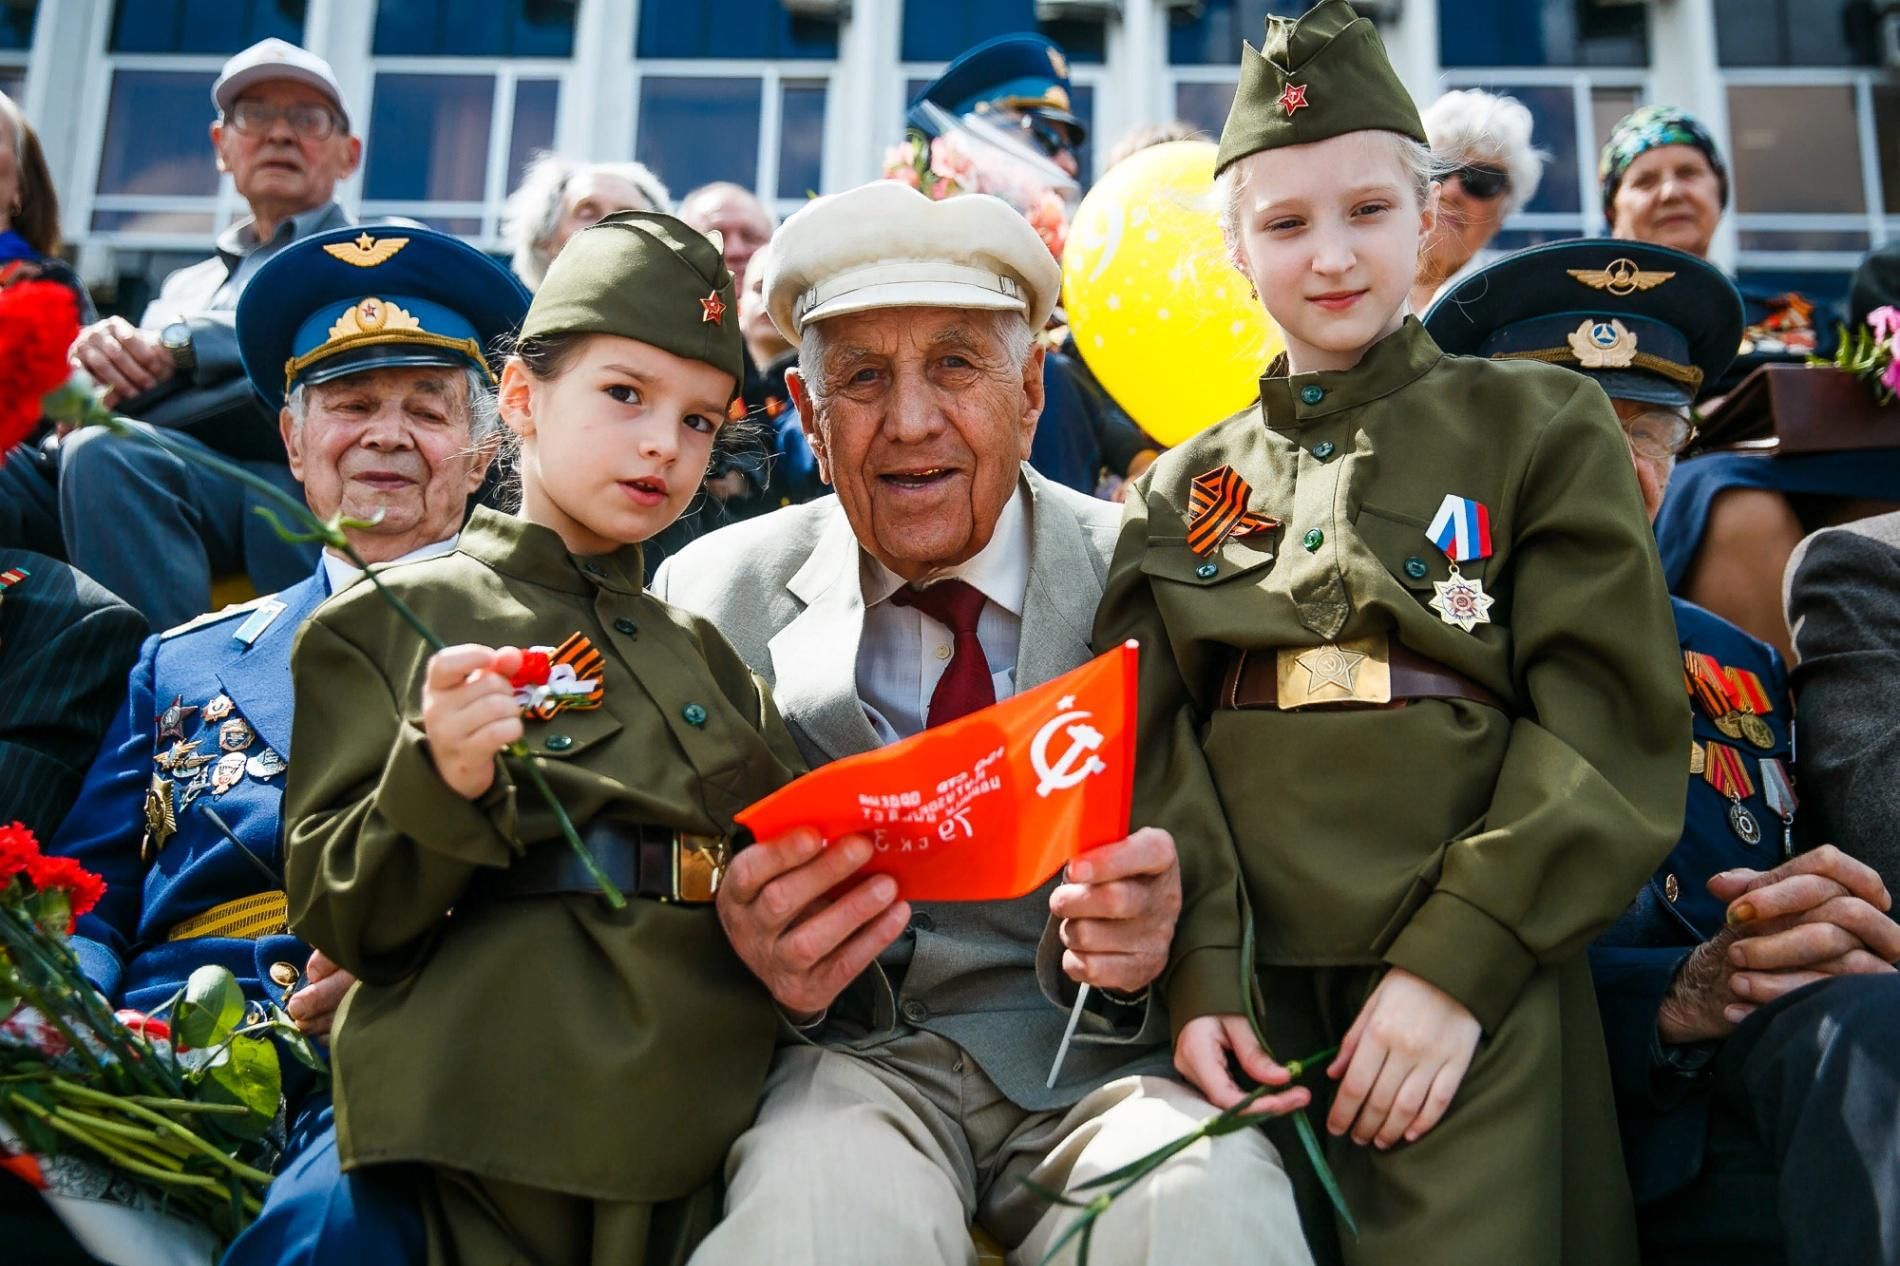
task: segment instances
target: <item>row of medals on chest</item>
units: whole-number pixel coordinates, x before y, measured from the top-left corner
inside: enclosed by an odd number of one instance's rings
[[[255,729],[243,718],[235,715],[232,699],[221,693],[201,708],[185,705],[179,695],[156,717],[158,750],[153,757],[156,768],[147,793],[144,811],[146,832],[141,855],[149,862],[176,831],[178,817],[201,795],[223,796],[248,776],[263,781],[284,773],[288,761],[268,746],[259,744]],[[202,724],[197,735],[187,741],[183,729],[193,713],[199,713]]]

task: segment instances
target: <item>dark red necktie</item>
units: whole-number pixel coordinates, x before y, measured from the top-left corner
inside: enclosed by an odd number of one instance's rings
[[[984,594],[966,582],[953,579],[938,582],[920,590],[905,586],[891,597],[896,605],[913,607],[953,631],[953,653],[932,695],[928,709],[927,726],[936,727],[996,702],[991,672],[977,634],[978,621],[985,602]]]

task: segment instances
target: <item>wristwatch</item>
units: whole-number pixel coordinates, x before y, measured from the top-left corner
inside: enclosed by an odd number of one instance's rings
[[[192,370],[195,366],[195,354],[191,337],[191,328],[187,322],[180,320],[171,323],[164,327],[160,335],[161,344],[172,358],[175,368],[181,372]]]

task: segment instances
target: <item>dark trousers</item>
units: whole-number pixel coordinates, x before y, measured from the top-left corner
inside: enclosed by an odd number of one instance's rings
[[[254,508],[268,503],[236,482],[153,446],[97,429],[72,432],[61,444],[59,487],[60,512],[68,560],[146,615],[155,631],[171,627],[208,610],[215,574],[245,570],[259,593],[270,593],[309,577],[316,564],[316,545],[284,542]],[[304,492],[283,462],[237,461],[301,502]],[[178,432],[166,436],[182,448],[205,450],[207,446]]]
[[[1744,1266],[1786,1263],[1790,1266],[1900,1266],[1900,974],[1845,977],[1817,983],[1754,1013],[1724,1045],[1714,1068],[1708,1146],[1703,1169],[1688,1187],[1639,1211],[1645,1261],[1656,1266]]]
[[[11,453],[0,455],[0,547],[25,549],[62,561],[66,558],[59,514],[57,491],[58,451],[35,442],[23,443]]]

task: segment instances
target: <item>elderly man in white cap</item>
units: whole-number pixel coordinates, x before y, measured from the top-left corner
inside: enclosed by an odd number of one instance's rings
[[[753,1128],[733,1147],[726,1218],[696,1254],[695,1263],[971,1263],[973,1219],[1007,1246],[1012,1261],[1036,1263],[1076,1213],[1041,1201],[1022,1181],[1069,1190],[1183,1134],[1213,1109],[1168,1074],[1168,1020],[1148,989],[1167,961],[1183,886],[1171,837],[1145,828],[1082,859],[1021,900],[913,906],[900,899],[890,878],[853,876],[873,852],[861,836],[822,843],[807,831],[739,853],[717,896],[734,947],[778,1000],[787,1032]],[[1002,201],[983,195],[938,202],[892,182],[808,203],[778,231],[765,286],[770,315],[801,355],[787,382],[832,496],[717,531],[667,561],[654,585],[663,598],[711,617],[754,669],[770,680],[787,723],[814,765],[877,747],[1057,676],[1089,658],[1089,634],[1117,524],[1110,507],[1046,481],[1024,463],[1043,402],[1042,353],[1032,340],[1057,298],[1060,271],[1032,228]],[[1108,1212],[1092,1242],[1094,1262],[1307,1262],[1285,1170],[1267,1139],[1250,1131],[1194,1146]],[[1095,986],[1059,1080],[1044,1085],[1078,981]]]
[[[261,264],[294,240],[354,222],[334,200],[335,186],[357,168],[362,152],[334,74],[324,59],[279,39],[265,39],[227,60],[211,91],[218,116],[209,129],[219,171],[227,172],[252,213],[217,236],[214,256],[170,274],[136,327],[116,316],[84,328],[71,350],[74,363],[107,388],[118,410],[224,452],[301,499],[301,490],[289,472],[275,419],[256,407],[240,363],[234,327],[237,300]],[[142,612],[157,631],[185,621],[208,608],[213,575],[245,570],[261,593],[277,590],[307,577],[316,557],[311,548],[283,544],[250,509],[256,499],[232,483],[144,445],[115,442],[101,431],[81,431],[63,441],[59,477],[61,530],[70,561]]]

